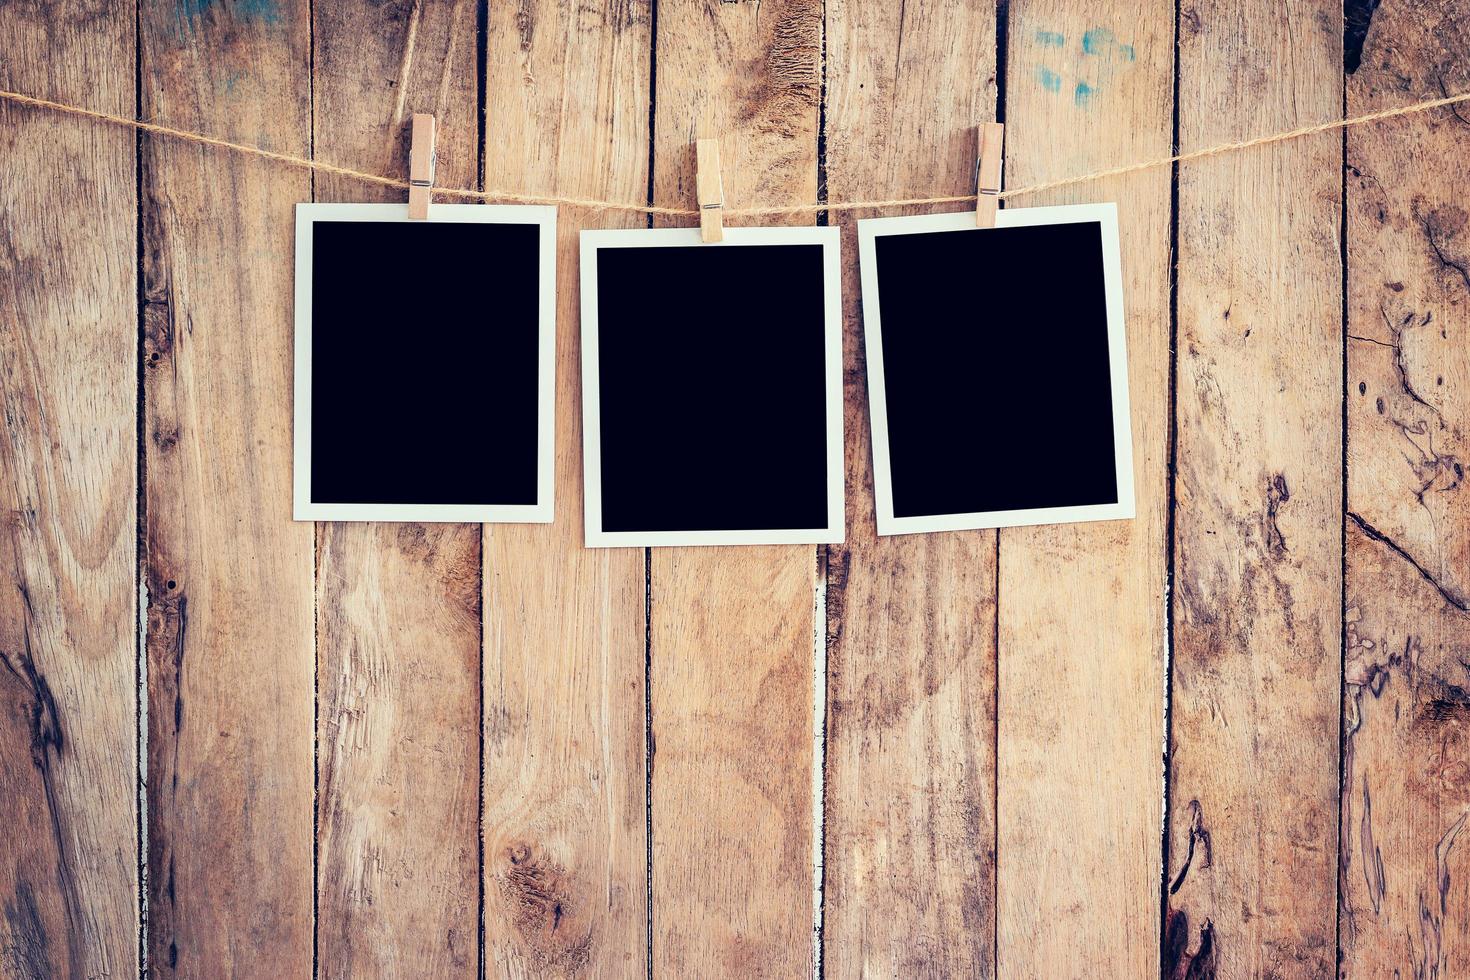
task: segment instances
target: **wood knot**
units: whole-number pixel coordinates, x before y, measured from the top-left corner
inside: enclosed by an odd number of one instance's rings
[[[498,876],[500,891],[508,906],[519,938],[533,958],[562,972],[575,973],[587,964],[591,957],[592,931],[586,923],[577,923],[574,914],[577,907],[572,883],[564,868],[544,856],[536,854],[528,842],[518,841],[508,845],[502,852],[506,863]]]

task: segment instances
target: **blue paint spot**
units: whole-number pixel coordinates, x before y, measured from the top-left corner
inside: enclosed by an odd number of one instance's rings
[[[280,22],[281,15],[277,0],[176,0],[176,15],[181,24],[192,27],[193,23],[218,8],[222,8],[221,15],[240,20],[260,20],[271,25]]]
[[[1082,47],[1084,55],[1099,56],[1112,60],[1115,52],[1118,59],[1134,62],[1136,55],[1133,44],[1120,44],[1113,33],[1105,28],[1095,28],[1084,33]]]
[[[1074,91],[1074,104],[1079,107],[1086,107],[1096,90],[1085,82],[1078,82]]]
[[[260,19],[270,23],[277,23],[280,19],[280,10],[275,0],[236,0],[234,5],[242,18],[251,19]]]
[[[1036,41],[1043,46],[1058,47],[1062,47],[1065,42],[1065,37],[1063,33],[1043,30],[1036,30]]]
[[[1082,40],[1083,53],[1089,55],[1102,55],[1115,43],[1115,37],[1110,30],[1103,28],[1096,28],[1086,31]]]
[[[1039,84],[1046,90],[1053,93],[1058,93],[1061,89],[1061,77],[1056,73],[1045,67],[1038,67],[1036,71],[1036,77]]]

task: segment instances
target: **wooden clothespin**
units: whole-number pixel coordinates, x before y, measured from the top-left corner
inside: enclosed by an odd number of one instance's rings
[[[977,195],[976,226],[983,228],[994,228],[999,204],[999,195],[1002,186],[1004,125],[999,123],[986,123],[979,128],[979,152],[976,177]]]
[[[718,141],[712,138],[701,138],[696,141],[696,185],[700,220],[701,240],[707,243],[723,241],[723,221],[724,195],[720,164]]]
[[[409,219],[427,220],[436,168],[436,127],[434,115],[415,113],[412,117],[412,130],[410,155]]]

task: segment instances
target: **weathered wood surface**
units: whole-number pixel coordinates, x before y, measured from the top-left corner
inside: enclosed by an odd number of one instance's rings
[[[824,911],[824,965],[831,977],[993,976],[995,891],[994,532],[876,537],[856,239],[856,213],[842,213],[847,483],[846,543],[828,549]],[[994,7],[950,2],[913,7],[866,0],[830,0],[827,7],[827,191],[834,201],[969,192],[974,188],[975,123],[994,118],[996,29]]]
[[[651,855],[652,969],[656,975],[798,976],[809,972],[813,956],[813,663],[817,550],[810,547],[654,548],[650,557]],[[692,139],[707,134],[719,137],[727,206],[805,203],[817,198],[823,7],[814,0],[726,3],[715,0],[674,0],[657,5],[653,203],[686,205],[696,199]],[[715,288],[759,288],[759,284],[728,283]]]
[[[317,527],[316,577],[317,667],[317,960],[320,976],[465,975],[477,969],[479,950],[479,798],[480,526],[324,522]],[[471,3],[373,5],[316,2],[313,6],[313,155],[374,173],[406,171],[408,120],[414,112],[431,112],[439,123],[437,181],[449,186],[473,186],[478,177],[476,19]],[[312,193],[315,201],[404,201],[404,194],[331,177],[317,177]]]
[[[295,202],[310,199],[310,182],[303,172],[173,141],[144,138],[142,184],[145,529],[143,560],[147,593],[147,788],[149,963],[154,976],[303,976],[313,963],[313,529],[291,520],[292,249]],[[309,6],[287,0],[277,5],[212,6],[147,3],[140,9],[141,113],[171,125],[304,155],[310,148]]]
[[[1168,170],[1009,204],[1112,199],[1121,204],[1139,517],[1130,523],[875,539],[852,221],[844,211],[849,539],[841,548],[583,550],[575,234],[582,227],[641,226],[636,214],[559,212],[557,523],[547,526],[306,525],[290,522],[291,228],[298,200],[393,200],[394,194],[210,150],[0,105],[0,731],[0,977],[129,976],[241,975],[752,976],[829,976],[1456,976],[1470,971],[1467,716],[1470,540],[1463,494],[1470,249],[1463,195],[1470,115],[1462,108],[1184,165],[1172,190]],[[973,124],[1005,115],[1010,186],[1163,154],[1175,129],[1182,150],[1470,88],[1470,12],[1450,0],[1275,4],[1210,2],[1128,8],[1079,0],[922,8],[857,0],[585,4],[247,2],[126,8],[0,7],[0,82],[9,87],[368,169],[402,171],[409,112],[440,116],[440,182],[687,205],[694,200],[691,140],[702,123],[721,138],[730,205],[966,192],[973,186]],[[1065,433],[1043,433],[1037,466],[1065,465]],[[1170,807],[1161,826],[1160,747]]]
[[[1464,487],[1470,395],[1470,233],[1464,189],[1470,177],[1470,114],[1462,110],[1400,121],[1347,136],[1347,538],[1340,891],[1342,977],[1470,975],[1470,835],[1464,834],[1470,807],[1470,505]],[[1362,112],[1470,88],[1470,29],[1462,3],[1389,0],[1374,12],[1357,69],[1347,80],[1348,110]]]
[[[582,520],[578,234],[582,227],[640,226],[641,216],[563,209],[559,211],[555,524],[538,526],[495,526],[485,529],[484,607],[484,958],[487,977],[639,976],[646,970],[648,905],[645,747],[646,555],[639,549],[587,550],[582,547]],[[488,186],[641,201],[647,196],[652,5],[644,0],[604,7],[536,0],[519,5],[491,4],[486,57],[485,173]]]
[[[1118,204],[1125,295],[1136,509],[1135,520],[1001,530],[999,542],[998,657],[999,973],[1015,977],[1149,976],[1158,974],[1162,713],[1164,691],[1170,352],[1169,238],[1170,173],[1162,169],[1098,184],[1017,198],[1008,207],[1106,200]],[[1117,161],[1168,156],[1172,129],[1174,59],[1171,4],[1147,0],[1124,10],[1112,3],[1049,2],[1011,5],[1006,92],[1006,183],[1019,186],[1105,168]],[[1050,936],[1087,936],[1087,942],[1034,941],[1039,922]],[[1038,297],[1037,328],[1046,330],[1045,297]]]
[[[0,105],[0,399],[0,685],[0,977],[128,975],[135,972],[138,958],[136,622],[137,369],[136,350],[136,156],[131,133]],[[5,85],[126,115],[133,111],[135,43],[131,11],[0,5],[0,73]]]
[[[1321,977],[1335,970],[1342,505],[1341,134],[1322,135],[1181,166],[1178,185],[1177,440],[1167,907],[1165,975]],[[1179,143],[1182,151],[1334,118],[1342,109],[1342,26],[1340,6],[1331,3],[1211,2],[1182,7],[1179,25]]]

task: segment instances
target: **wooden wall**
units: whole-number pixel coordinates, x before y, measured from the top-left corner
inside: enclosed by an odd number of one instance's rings
[[[1470,975],[1470,498],[1464,488],[1470,396],[1470,112],[1460,107],[1009,201],[1010,205],[1117,200],[1123,241],[1138,512],[1135,521],[880,539],[874,535],[854,211],[816,215],[843,227],[848,513],[843,546],[589,551],[581,547],[576,245],[580,228],[646,225],[638,214],[562,208],[558,218],[557,523],[543,526],[300,524],[290,521],[292,212],[296,202],[394,200],[380,187],[0,103],[0,977],[237,976],[1302,977]],[[0,87],[380,173],[404,173],[410,113],[438,115],[441,184],[685,206],[694,201],[692,139],[704,125],[720,133],[731,207],[969,193],[978,121],[1003,119],[1013,187],[1470,89],[1470,11],[1452,0],[1235,2],[682,0],[337,3],[330,0],[138,0],[134,4],[0,4]],[[1067,479],[1068,433],[1036,430],[1036,479]]]

